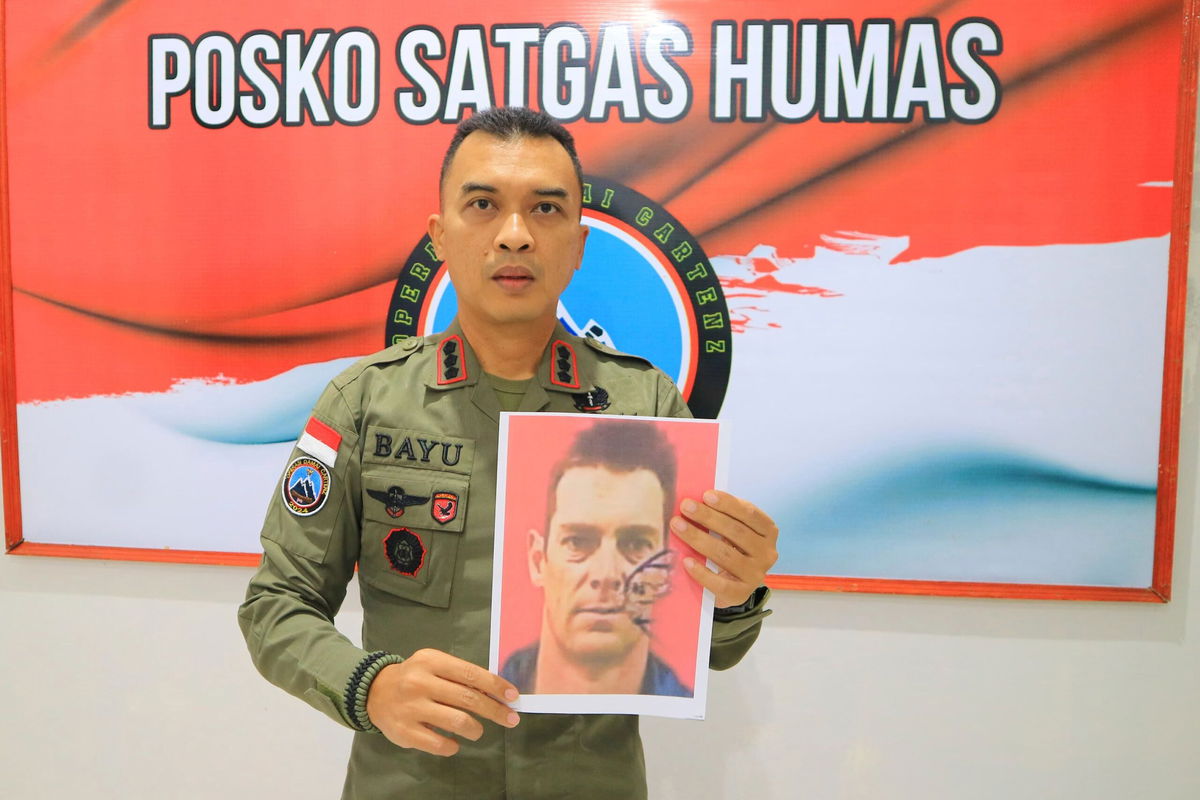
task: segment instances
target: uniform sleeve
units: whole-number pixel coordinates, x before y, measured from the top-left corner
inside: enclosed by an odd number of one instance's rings
[[[256,669],[272,683],[309,703],[343,725],[363,730],[363,718],[355,713],[355,692],[364,677],[374,676],[386,654],[368,654],[337,631],[333,620],[341,606],[359,554],[359,446],[356,419],[339,391],[330,385],[316,405],[312,416],[341,437],[331,466],[328,454],[320,462],[329,470],[325,497],[316,511],[297,514],[283,497],[283,485],[298,459],[310,458],[309,454],[295,447],[283,476],[272,497],[262,531],[263,559],[249,586],[237,617]]]
[[[745,607],[732,612],[714,612],[714,617],[710,653],[710,668],[720,670],[728,669],[739,662],[757,639],[764,620],[771,612],[764,607],[770,593],[766,587],[760,587]],[[656,416],[692,418],[691,412],[674,383],[664,374],[660,373]]]
[[[771,593],[766,587],[760,587],[748,603],[746,609],[738,609],[734,614],[715,610],[710,653],[710,668],[718,670],[727,669],[737,664],[744,656],[757,639],[761,629],[763,620],[772,612],[764,607]]]

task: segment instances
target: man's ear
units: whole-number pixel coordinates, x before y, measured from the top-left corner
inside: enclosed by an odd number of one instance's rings
[[[444,229],[441,218],[440,213],[432,213],[427,220],[427,225],[428,233],[434,249],[435,257],[439,260],[444,260],[442,253],[442,242]]]
[[[528,543],[527,560],[531,582],[538,587],[543,587],[542,573],[545,562],[545,540],[541,533],[534,529],[530,529],[528,533]]]
[[[584,254],[587,237],[590,231],[590,226],[580,223],[581,233],[579,248],[579,257],[574,270],[578,270],[582,265],[583,255]]]

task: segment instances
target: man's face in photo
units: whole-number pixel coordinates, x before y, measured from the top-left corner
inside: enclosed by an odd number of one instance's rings
[[[535,584],[543,588],[545,601],[543,622],[563,652],[576,661],[604,665],[624,660],[645,634],[626,608],[625,585],[634,569],[664,548],[664,490],[655,472],[645,468],[618,473],[600,465],[572,467],[564,472],[555,491],[555,508],[543,537],[534,535],[529,554],[531,576]]]

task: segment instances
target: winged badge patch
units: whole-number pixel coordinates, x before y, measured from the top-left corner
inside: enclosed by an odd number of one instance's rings
[[[407,494],[401,486],[393,485],[386,492],[368,489],[367,494],[374,499],[384,503],[387,514],[395,519],[403,516],[405,509],[411,506],[424,504],[430,500],[429,496],[417,496]]]

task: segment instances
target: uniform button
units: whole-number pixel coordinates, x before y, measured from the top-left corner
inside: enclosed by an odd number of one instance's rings
[[[418,343],[415,338],[410,337],[404,340],[402,345],[403,349],[410,350],[414,349]]]

